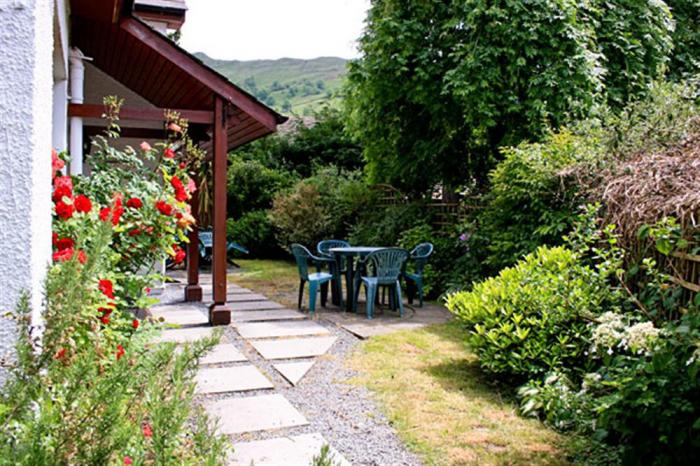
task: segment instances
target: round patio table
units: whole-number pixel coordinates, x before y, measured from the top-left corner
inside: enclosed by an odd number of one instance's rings
[[[375,251],[384,248],[378,247],[354,247],[342,247],[330,248],[329,251],[334,254],[337,266],[337,270],[341,270],[341,261],[342,257],[347,257],[346,288],[346,297],[345,302],[346,312],[352,312],[352,301],[354,294],[354,258],[357,257],[362,258]],[[334,303],[338,305],[342,303]]]

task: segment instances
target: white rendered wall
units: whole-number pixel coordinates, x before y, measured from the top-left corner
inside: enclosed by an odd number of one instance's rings
[[[52,136],[53,68],[54,9],[52,0],[0,0],[0,113],[0,244],[2,248],[0,255],[0,309],[2,313],[14,307],[22,290],[30,293],[34,316],[41,314],[43,280],[51,255],[51,169],[50,156]],[[14,344],[15,333],[13,323],[0,316],[0,355],[11,354]],[[4,375],[0,370],[0,385]]]

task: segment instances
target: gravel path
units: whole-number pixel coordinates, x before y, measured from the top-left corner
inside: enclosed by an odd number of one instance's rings
[[[240,337],[233,327],[226,328],[227,338],[245,354],[249,361],[267,375],[277,388],[273,392],[284,395],[308,420],[310,425],[272,431],[256,432],[232,436],[234,442],[256,440],[308,433],[321,433],[335,449],[354,465],[382,466],[421,465],[421,461],[402,444],[389,422],[372,399],[367,389],[347,383],[355,374],[346,364],[347,358],[359,343],[359,339],[329,321],[317,320],[338,338],[329,352],[322,356],[308,359],[315,360],[315,364],[295,388],[274,369],[273,363],[262,358],[249,343]],[[180,285],[168,285],[160,297],[162,304],[182,300],[182,289]],[[206,399],[216,399],[251,396],[257,394],[271,394],[270,389],[220,395],[208,395]],[[307,359],[296,359],[293,361],[307,361]]]

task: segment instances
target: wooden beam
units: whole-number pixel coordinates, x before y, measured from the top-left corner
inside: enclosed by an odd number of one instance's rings
[[[146,45],[170,61],[183,71],[195,77],[214,92],[252,117],[270,129],[274,131],[277,125],[283,117],[278,116],[275,112],[260,103],[253,97],[238,88],[220,75],[199,62],[185,51],[180,49],[165,38],[140,22],[132,18],[124,18],[120,23],[121,28]]]
[[[188,234],[189,242],[187,246],[187,285],[185,288],[185,301],[189,302],[196,301],[202,301],[202,289],[199,283],[199,234],[198,236],[199,220],[198,209],[199,203],[198,199],[199,193],[195,190],[190,201],[191,211],[197,223]],[[196,185],[199,186],[198,180],[194,180]]]
[[[120,120],[155,121],[165,121],[165,113],[167,109],[142,107],[122,107],[119,112]],[[101,118],[106,112],[105,106],[97,104],[78,104],[70,103],[68,107],[68,115],[72,116],[88,118]],[[171,111],[178,112],[182,118],[186,119],[189,123],[204,124],[213,124],[214,120],[213,112],[202,110],[170,109]]]
[[[210,308],[209,315],[209,320],[212,325],[228,325],[230,321],[230,309],[227,305],[227,250],[226,227],[227,177],[227,133],[226,129],[227,123],[225,115],[225,104],[222,98],[217,96],[214,100],[214,111],[215,119],[213,131],[213,219],[212,281],[213,295],[213,303]]]

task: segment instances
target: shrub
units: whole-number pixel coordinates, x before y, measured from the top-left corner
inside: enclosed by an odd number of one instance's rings
[[[429,215],[420,202],[405,204],[398,204],[385,206],[371,205],[366,208],[359,217],[357,222],[350,229],[350,243],[357,244],[383,246],[393,246],[397,244],[401,235],[406,231],[417,225],[425,225],[429,219]]]
[[[486,262],[494,271],[510,265],[542,244],[560,244],[562,235],[570,229],[576,214],[577,205],[580,200],[575,186],[566,185],[561,172],[572,165],[597,159],[597,152],[592,142],[583,137],[575,136],[568,132],[550,134],[542,144],[523,143],[515,147],[503,149],[504,160],[490,174],[492,189],[487,195],[486,204],[478,220],[481,227],[481,233],[488,241]]]
[[[237,220],[227,219],[227,237],[239,243],[248,249],[251,257],[262,258],[274,257],[280,254],[280,250],[275,240],[274,230],[269,218],[268,212],[264,210],[258,210],[245,213]]]
[[[590,332],[587,321],[609,307],[613,299],[603,276],[591,268],[580,264],[576,253],[563,247],[541,247],[513,267],[502,270],[498,276],[475,285],[472,291],[452,294],[447,298],[447,306],[470,330],[469,341],[479,357],[480,364],[489,371],[517,379],[538,378],[553,370],[580,372],[585,365],[585,353]]]
[[[251,159],[245,159],[240,156],[231,156],[228,171],[228,195],[227,204],[228,216],[237,219],[251,211],[269,209],[272,205],[273,198],[278,192],[291,186],[295,180],[295,176],[286,170],[270,168],[257,160]]]

